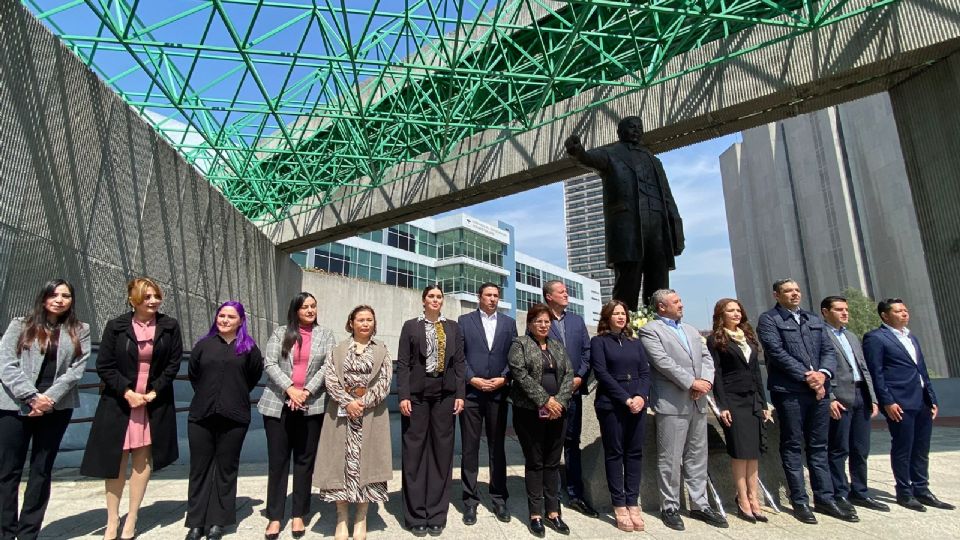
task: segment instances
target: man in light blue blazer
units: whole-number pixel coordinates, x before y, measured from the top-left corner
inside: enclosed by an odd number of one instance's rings
[[[574,372],[573,395],[567,404],[566,415],[567,427],[564,442],[564,459],[567,499],[566,505],[590,517],[598,517],[598,513],[584,500],[584,485],[582,479],[582,474],[580,440],[582,427],[582,397],[587,391],[587,379],[590,368],[590,338],[583,318],[569,310],[569,296],[564,282],[557,280],[549,280],[543,286],[543,296],[555,319],[552,323],[549,336],[563,343]]]
[[[896,484],[897,503],[904,507],[916,511],[925,511],[927,506],[953,511],[954,506],[937,498],[929,489],[928,458],[933,421],[938,413],[937,398],[930,380],[919,341],[908,329],[909,311],[901,298],[890,298],[878,303],[878,312],[883,322],[881,327],[866,334],[863,340],[864,354],[872,376],[875,391],[886,418],[891,437],[891,464]]]
[[[478,309],[459,317],[458,324],[463,334],[466,375],[466,400],[460,420],[462,456],[461,463],[462,498],[464,505],[463,522],[468,525],[475,525],[479,496],[477,482],[481,433],[485,430],[489,459],[490,480],[489,491],[496,517],[502,522],[510,522],[510,515],[506,506],[508,495],[506,482],[505,434],[508,409],[509,376],[508,355],[513,339],[517,336],[516,321],[509,316],[497,311],[500,297],[500,286],[487,281],[478,287]]]
[[[690,517],[724,529],[729,525],[724,517],[710,507],[707,497],[708,466],[707,411],[706,394],[711,390],[714,377],[714,364],[712,356],[697,329],[691,325],[681,322],[683,306],[680,296],[673,289],[661,289],[653,293],[651,300],[657,312],[656,318],[641,328],[639,335],[651,366],[651,400],[656,422],[658,455],[658,484],[661,501],[661,519],[666,526],[675,530],[684,530],[685,526],[679,513],[681,473],[683,473],[691,503]]]

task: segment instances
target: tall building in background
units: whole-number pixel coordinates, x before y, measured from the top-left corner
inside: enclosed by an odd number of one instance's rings
[[[532,304],[543,302],[542,284],[554,279],[565,282],[570,298],[570,310],[583,316],[588,324],[596,325],[599,320],[600,304],[600,285],[597,281],[516,251],[513,226],[502,222],[490,224],[464,214],[457,214],[437,219],[424,218],[316,247],[291,255],[302,267],[404,287],[419,289],[433,283],[439,283],[445,292],[466,303],[476,305],[477,286],[485,282],[499,283],[503,291],[499,310],[516,317],[516,310],[526,311]]]
[[[611,299],[614,280],[614,271],[606,267],[602,180],[596,173],[567,180],[564,183],[564,198],[565,222],[567,237],[567,261],[569,270],[599,282],[601,301],[606,302]]]
[[[770,283],[779,278],[791,277],[797,280],[805,294],[804,307],[818,313],[820,299],[849,287],[858,289],[875,299],[902,297],[911,309],[911,327],[920,337],[929,368],[941,376],[950,376],[945,357],[944,336],[953,336],[958,330],[941,328],[937,316],[914,206],[889,97],[885,93],[745,131],[742,143],[735,144],[720,156],[721,170],[737,294],[753,319],[774,304]]]

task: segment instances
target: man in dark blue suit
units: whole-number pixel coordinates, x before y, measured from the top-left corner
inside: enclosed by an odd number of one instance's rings
[[[810,508],[805,486],[801,454],[805,452],[814,498],[814,510],[851,523],[859,520],[855,510],[838,507],[835,501],[828,463],[829,400],[825,399],[836,367],[836,354],[824,323],[818,316],[800,308],[801,294],[799,285],[793,279],[781,279],[772,284],[777,306],[758,317],[757,333],[765,354],[771,399],[780,420],[780,454],[795,516],[801,522],[815,524],[817,520]]]
[[[582,395],[587,392],[585,383],[590,369],[590,340],[583,317],[567,310],[569,299],[564,281],[552,280],[545,283],[543,287],[543,296],[555,319],[552,323],[549,336],[563,343],[574,371],[573,396],[567,405],[566,417],[567,427],[564,443],[564,454],[566,489],[568,497],[567,506],[591,517],[598,517],[598,513],[583,499],[584,489],[582,478],[580,439],[582,426]]]
[[[513,340],[517,335],[515,319],[497,311],[500,295],[499,285],[488,282],[480,285],[478,292],[479,310],[460,316],[458,323],[463,334],[467,384],[465,406],[460,418],[462,457],[461,463],[462,499],[465,505],[463,520],[466,525],[475,525],[479,498],[477,483],[481,434],[485,423],[489,462],[490,477],[489,490],[496,517],[503,522],[510,522],[510,516],[506,506],[508,495],[506,483],[505,435],[508,407],[507,397],[509,385],[508,353]]]
[[[951,510],[955,507],[938,499],[928,488],[928,458],[933,421],[938,413],[937,401],[918,340],[908,329],[909,311],[901,299],[891,298],[878,303],[878,312],[883,322],[881,327],[866,334],[863,340],[864,354],[873,378],[874,388],[886,419],[891,436],[891,465],[895,479],[898,504],[912,510],[925,511],[925,506]]]

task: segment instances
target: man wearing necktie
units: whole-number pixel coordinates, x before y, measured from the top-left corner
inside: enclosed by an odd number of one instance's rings
[[[891,464],[896,484],[897,503],[908,509],[923,512],[927,506],[953,511],[954,506],[939,499],[930,491],[928,469],[932,424],[938,413],[937,399],[929,377],[919,342],[908,328],[909,312],[902,299],[890,298],[878,303],[878,312],[883,322],[881,327],[865,334],[863,342],[864,354],[872,376],[877,397],[886,418],[891,437]]]
[[[828,332],[837,354],[837,366],[830,393],[829,464],[836,504],[841,508],[852,510],[854,505],[878,511],[890,511],[887,505],[869,496],[867,485],[867,460],[870,450],[870,420],[879,413],[871,377],[867,368],[860,342],[856,336],[846,328],[849,321],[849,312],[847,300],[840,296],[830,296],[823,299],[820,305],[822,315],[828,326]],[[850,474],[849,482],[845,471],[848,457]]]
[[[837,357],[827,328],[818,316],[800,308],[801,292],[798,283],[792,279],[780,279],[772,285],[777,304],[758,318],[757,334],[763,348],[768,372],[768,387],[771,399],[780,420],[780,454],[795,518],[804,523],[816,524],[815,511],[849,522],[859,521],[856,512],[837,506],[828,464],[829,399],[825,399],[837,366]],[[802,454],[805,454],[814,498],[814,510],[810,508],[803,472]]]
[[[636,311],[642,286],[643,306],[648,304],[654,291],[667,288],[669,284],[668,272],[675,268],[674,258],[682,253],[685,246],[681,219],[660,160],[642,143],[643,127],[640,117],[630,116],[620,120],[617,130],[619,141],[611,145],[586,151],[577,135],[573,135],[564,142],[568,155],[583,166],[596,170],[602,178],[605,227],[606,257],[607,266],[616,272],[612,297],[625,303],[631,311]]]

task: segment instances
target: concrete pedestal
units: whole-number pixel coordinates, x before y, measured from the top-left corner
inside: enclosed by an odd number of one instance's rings
[[[598,423],[594,410],[594,397],[592,393],[583,399],[582,455],[585,497],[600,512],[613,512],[605,473],[603,452]],[[735,491],[730,472],[730,459],[726,452],[722,429],[713,414],[708,412],[709,447],[709,474],[723,506],[728,513],[736,510],[734,499]],[[780,508],[789,507],[786,485],[779,456],[779,424],[775,422],[767,428],[767,451],[760,459],[760,477]],[[656,423],[651,413],[646,419],[643,456],[643,469],[641,483],[641,506],[648,511],[656,511],[660,504],[657,477]],[[681,503],[686,509],[687,503],[684,488]],[[711,503],[716,502],[711,494]]]

